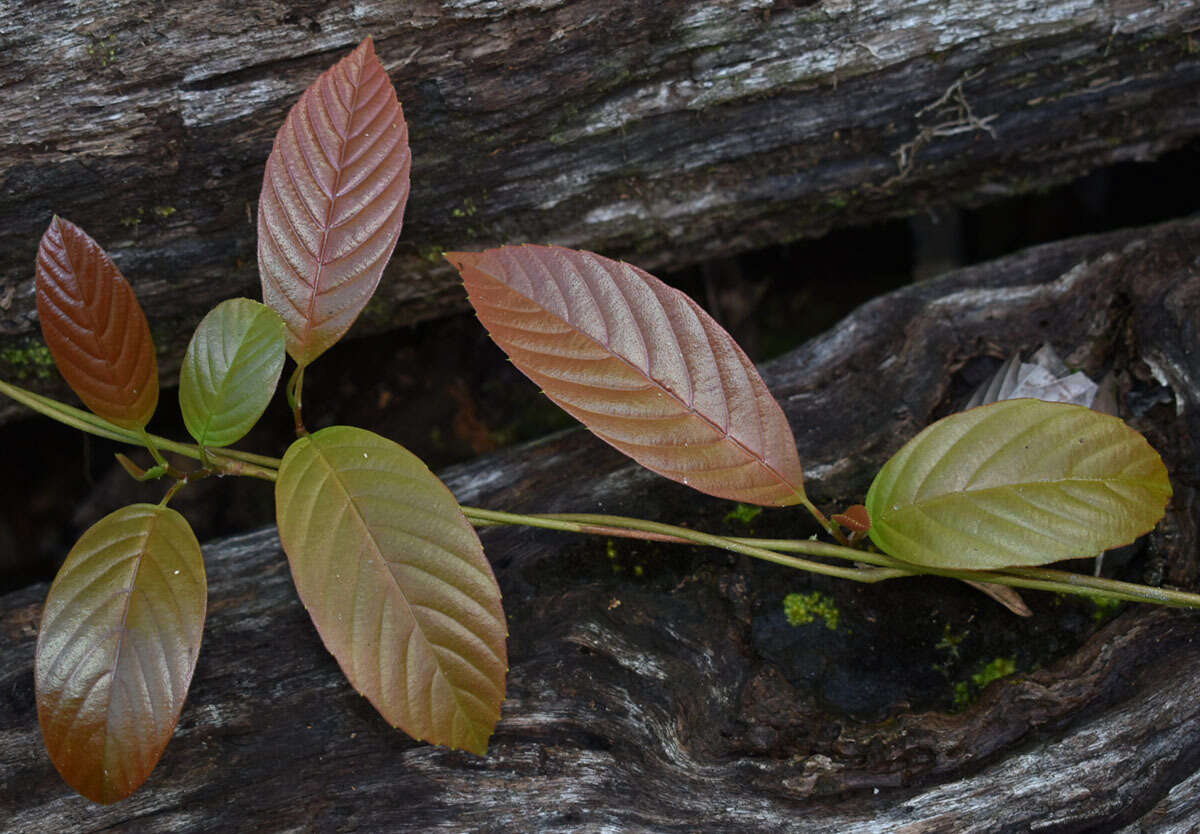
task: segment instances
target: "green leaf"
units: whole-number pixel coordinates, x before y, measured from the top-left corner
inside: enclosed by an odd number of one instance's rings
[[[802,470],[790,424],[750,360],[726,331],[689,297],[636,267],[591,253],[558,247],[526,245],[444,255],[461,272],[471,303],[492,338],[518,367],[555,402],[603,440],[654,472],[715,496],[748,503],[782,506],[805,502]]]
[[[155,412],[159,390],[155,351],[148,324],[133,291],[103,248],[81,229],[62,218],[54,217],[39,245],[36,264],[36,295],[38,314],[44,338],[62,375],[90,411],[125,429],[141,429]]]
[[[314,81],[291,110],[277,133],[265,170],[258,215],[258,257],[264,302],[279,313],[288,327],[287,350],[299,366],[307,366],[345,333],[372,296],[399,237],[410,186],[411,157],[406,123],[394,88],[368,37],[350,54]]]
[[[224,301],[207,314],[198,327],[189,345],[180,370],[180,404],[187,429],[201,446],[220,447],[236,442],[252,428],[268,405],[278,383],[285,357],[285,326],[279,315],[263,304],[243,298]]]
[[[52,584],[45,606],[37,645],[35,671],[38,712],[46,748],[55,766],[71,787],[94,802],[111,803],[127,797],[143,783],[154,768],[178,721],[198,656],[206,610],[206,579],[200,546],[185,519],[171,508],[139,503],[122,508],[98,521],[78,541]]]
[[[885,553],[912,563],[938,568],[981,569],[1036,565],[1089,556],[1129,543],[1155,526],[1172,492],[1165,465],[1144,438],[1121,420],[1077,405],[1018,398],[972,409],[935,422],[906,444],[878,473],[865,499],[871,520],[870,537]]]
[[[334,426],[294,441],[281,463],[276,484],[277,519],[281,538],[299,594],[325,644],[352,683],[388,721],[418,739],[483,754],[499,717],[505,688],[507,631],[498,587],[478,539],[449,491],[418,458],[396,443],[362,429]]]

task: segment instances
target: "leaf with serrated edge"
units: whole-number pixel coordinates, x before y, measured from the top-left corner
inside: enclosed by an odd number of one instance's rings
[[[372,295],[399,237],[408,194],[411,160],[406,123],[395,91],[368,37],[348,56],[318,78],[294,105],[277,135],[265,169],[258,214],[258,255],[264,302],[282,316],[288,328],[287,351],[299,365],[306,366],[344,335]]]
[[[78,541],[52,584],[43,613],[36,652],[35,674],[39,720],[49,757],[70,786],[90,800],[107,804],[127,797],[143,783],[154,768],[177,723],[198,657],[206,609],[206,581],[201,549],[185,519],[171,508],[139,503],[121,509],[96,522]]]
[[[276,484],[277,521],[297,590],[325,644],[352,683],[388,721],[415,738],[483,754],[499,717],[505,688],[507,631],[498,587],[478,539],[449,491],[420,460],[398,444],[362,429],[335,425],[295,441],[284,456]]]
[[[179,399],[186,427],[200,445],[212,447],[226,446],[239,440],[252,428],[268,405],[278,383],[284,361],[285,327],[279,316],[269,307],[248,299],[240,298],[224,301],[207,314],[198,327],[189,345],[180,370]]]
[[[729,335],[690,298],[634,266],[591,253],[552,246],[507,246],[478,253],[454,252],[445,256],[461,272],[470,300],[484,326],[517,367],[539,385],[548,396],[605,441],[653,471],[706,493],[742,502],[781,506],[802,502],[802,471],[790,425],[752,363]]]
[[[105,251],[81,229],[56,215],[41,240],[36,260],[36,287],[37,307],[43,336],[63,377],[90,410],[111,422],[129,430],[144,427],[154,413],[159,392],[155,352],[148,324],[133,291]]]
[[[873,522],[868,535],[886,553],[914,564],[951,569],[984,569],[1036,565],[1089,556],[1129,543],[1155,526],[1172,492],[1165,465],[1143,437],[1119,419],[1076,405],[1019,398],[975,408],[943,419],[924,429],[885,464],[870,487],[865,504]]]

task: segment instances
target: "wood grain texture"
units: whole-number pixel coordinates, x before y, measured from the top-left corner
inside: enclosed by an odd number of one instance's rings
[[[1184,831],[1200,814],[1200,646],[1196,614],[1133,607],[1098,625],[1090,605],[1029,593],[1033,617],[1019,619],[966,587],[934,579],[855,587],[696,549],[593,540],[532,531],[490,529],[481,535],[501,585],[511,630],[509,696],[486,759],[423,746],[390,729],[344,681],[296,598],[273,530],[238,536],[206,547],[211,599],[205,645],[176,735],[147,786],[127,802],[100,810],[69,794],[40,748],[32,695],[32,645],[45,585],[0,597],[0,829],[14,832],[381,831],[410,832],[867,832]],[[1200,291],[1192,260],[1200,244],[1200,220],[1055,243],[917,285],[865,305],[833,330],[767,367],[764,375],[795,427],[815,503],[832,509],[860,499],[876,467],[918,429],[968,397],[975,376],[1050,338],[1067,361],[1091,374],[1114,368],[1125,414],[1165,456],[1177,494],[1167,517],[1130,563],[1139,573],[1193,589],[1197,586],[1197,439],[1200,435],[1200,347],[1194,322]],[[586,433],[572,432],[442,472],[462,502],[518,510],[617,512],[731,531],[727,503],[703,497],[638,468]],[[779,603],[787,590],[823,593],[839,606],[840,626],[788,626]],[[1012,657],[1018,670],[952,710],[950,690],[997,657]],[[754,524],[761,535],[807,535],[794,510],[767,510]]]
[[[92,14],[65,0],[38,3],[36,27],[20,0],[0,0],[0,346],[0,376],[52,388],[23,357],[35,338],[31,267],[38,237],[53,211],[73,218],[110,250],[139,293],[155,326],[168,379],[182,355],[189,331],[215,301],[240,294],[256,296],[254,207],[272,137],[304,87],[369,33],[397,87],[411,128],[413,187],[404,234],[359,332],[420,320],[463,305],[456,278],[436,253],[503,243],[554,243],[598,251],[654,271],[947,203],[973,204],[1051,184],[1119,160],[1148,159],[1200,133],[1200,55],[1192,46],[1200,15],[1196,3],[1149,0],[1053,0],[1029,5],[996,0],[896,2],[721,0],[711,3],[579,0],[327,3],[213,2],[164,6],[144,0],[114,0]]]

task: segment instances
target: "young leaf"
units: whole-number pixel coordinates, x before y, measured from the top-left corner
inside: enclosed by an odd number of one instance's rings
[[[36,261],[36,299],[43,336],[63,377],[90,410],[111,422],[129,430],[143,427],[154,413],[158,395],[157,365],[153,343],[146,318],[132,290],[105,251],[81,229],[56,215],[41,240]]]
[[[550,246],[505,246],[478,253],[446,253],[447,259],[459,269],[478,317],[510,359],[550,397],[602,439],[655,472],[710,494],[742,502],[782,506],[803,501],[801,466],[789,423],[749,359],[725,331],[690,298],[636,267],[591,253]]]
[[[307,366],[346,332],[374,292],[399,236],[409,188],[410,155],[406,122],[392,85],[368,37],[348,56],[318,78],[292,108],[277,135],[266,166],[258,213],[258,256],[265,303],[281,315],[288,328],[287,351],[300,366]]]
[[[90,800],[107,804],[128,797],[150,775],[176,725],[195,668],[206,611],[206,580],[200,546],[183,516],[166,507],[140,504],[125,507],[101,519],[78,540],[52,585],[44,609],[36,652],[35,675],[39,718],[47,751],[66,783]]]
[[[1144,438],[1121,420],[1077,405],[1018,398],[975,408],[942,419],[923,430],[886,463],[869,488],[866,503],[872,522],[869,537],[886,553],[912,563],[940,568],[981,569],[1037,565],[1086,556],[1129,543],[1155,526],[1172,492],[1165,465]]]
[[[207,314],[198,327],[189,345],[180,370],[180,405],[187,429],[201,446],[220,447],[236,442],[255,424],[269,403],[278,383],[284,360],[285,327],[277,313],[260,303],[243,298],[224,301]]]
[[[277,522],[297,590],[325,644],[355,688],[368,698],[386,720],[418,739],[483,754],[499,717],[505,688],[507,631],[498,587],[478,539],[450,492],[416,457],[396,443],[362,429],[334,425],[293,442],[282,461],[276,485]]]

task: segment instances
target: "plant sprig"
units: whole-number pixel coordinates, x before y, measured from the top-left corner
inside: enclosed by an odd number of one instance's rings
[[[1045,563],[1086,556],[1132,541],[1155,527],[1172,493],[1165,466],[1143,437],[1119,420],[1084,408],[1026,400],[996,403],[946,418],[923,430],[884,465],[861,505],[829,518],[808,498],[792,426],[744,351],[697,303],[635,266],[559,246],[523,246],[448,254],[481,321],[517,368],[600,438],[653,471],[710,495],[750,504],[804,508],[835,542],[721,536],[655,521],[597,514],[519,514],[462,506],[424,463],[394,442],[358,427],[332,426],[310,433],[303,423],[302,385],[306,368],[344,335],[374,293],[401,231],[411,168],[407,123],[391,82],[369,38],[309,86],[276,134],[258,204],[258,260],[265,304],[239,298],[220,303],[199,323],[180,369],[179,404],[192,444],[153,435],[146,428],[158,404],[157,362],[148,324],[132,290],[102,247],[81,229],[55,216],[39,247],[36,277],[39,316],[50,352],[87,412],[0,381],[0,393],[78,430],[146,449],[155,464],[146,470],[120,454],[118,461],[137,480],[171,479],[160,504],[132,504],[98,521],[75,544],[49,590],[34,667],[39,719],[50,758],[71,787],[97,803],[122,800],[149,777],[178,720],[199,652],[207,587],[199,545],[184,517],[166,505],[189,482],[213,475],[243,475],[273,483],[280,537],[300,599],[350,682],[391,724],[418,738],[483,755],[500,716],[507,675],[507,630],[500,592],[475,528],[508,525],[712,547],[800,570],[868,584],[927,573],[966,581],[1200,609],[1200,595],[1054,570]],[[295,364],[285,388],[296,436],[281,459],[231,448],[258,422],[281,379],[286,354]],[[199,461],[191,470],[173,465],[165,452]]]
[[[809,539],[786,539],[724,536],[658,522],[606,514],[520,514],[459,505],[462,512],[476,527],[523,526],[565,532],[714,547],[800,570],[866,583],[922,575],[933,575],[968,581],[984,581],[1007,586],[1082,596],[1200,609],[1200,595],[1180,590],[1138,584],[1047,568],[1013,568],[985,571],[937,569],[906,563],[877,550],[856,548]],[[96,436],[140,446],[139,433],[122,429],[92,414],[0,380],[0,392],[42,414]],[[228,475],[243,475],[275,482],[281,459],[231,449],[208,452],[216,470]],[[201,447],[155,435],[148,435],[158,447],[198,460],[202,458]],[[867,564],[883,570],[848,569],[790,556],[795,553]]]

